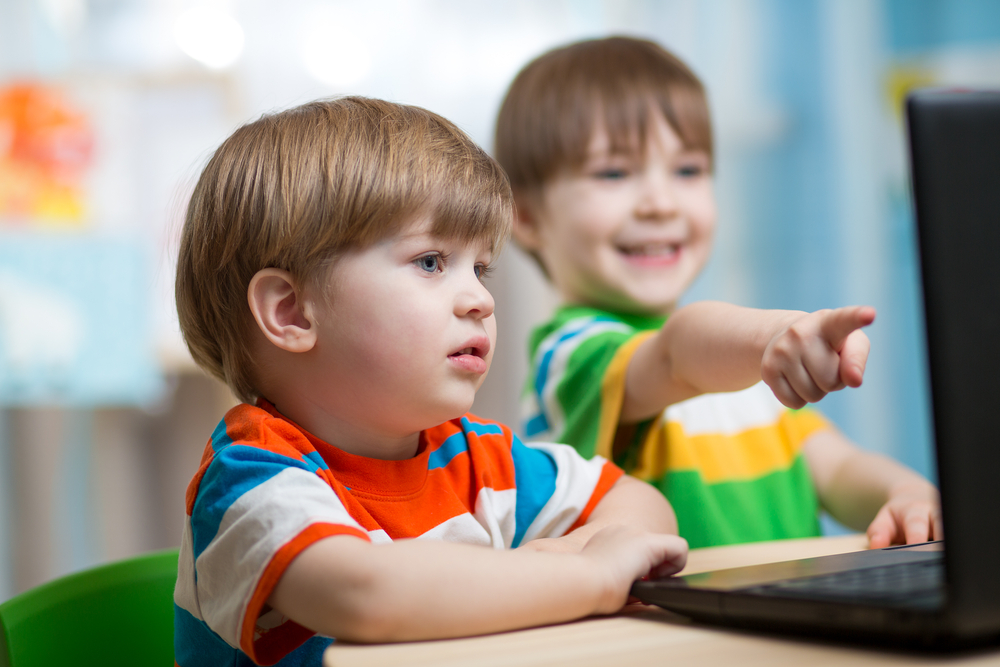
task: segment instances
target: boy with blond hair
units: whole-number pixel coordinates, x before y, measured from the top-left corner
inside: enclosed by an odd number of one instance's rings
[[[175,291],[181,327],[193,357],[203,368],[225,381],[244,402],[228,412],[212,435],[190,487],[175,598],[175,655],[179,666],[242,664],[318,665],[332,637],[362,641],[398,641],[485,633],[617,611],[635,578],[677,571],[687,555],[668,504],[654,489],[625,477],[609,462],[584,460],[568,446],[524,446],[506,427],[466,414],[490,364],[495,340],[494,303],[481,281],[509,232],[513,204],[504,172],[454,125],[426,110],[367,99],[321,101],[264,117],[239,129],[216,150],[194,190],[183,229]],[[542,538],[572,540],[578,555],[552,554],[518,547]]]
[[[668,503],[661,494],[600,457],[585,459],[567,445],[524,444],[505,426],[467,414],[492,360],[496,331],[493,299],[482,281],[510,231],[513,201],[506,176],[498,165],[449,121],[422,109],[360,97],[317,102],[262,118],[239,129],[216,150],[195,187],[184,224],[177,271],[176,296],[181,329],[196,363],[226,382],[243,402],[226,414],[210,438],[200,467],[189,487],[175,598],[176,658],[180,666],[238,664],[318,665],[332,638],[366,642],[428,639],[493,632],[614,612],[624,604],[633,580],[678,571],[687,553]],[[868,352],[863,335],[853,330],[872,316],[849,311],[816,316],[844,346],[841,354],[813,355],[784,329],[784,314],[747,317],[720,305],[676,318],[664,358],[675,360],[676,387],[726,385],[760,369],[762,352],[747,341],[766,338],[784,351],[762,362],[779,374],[834,373],[844,363],[851,378],[859,379]],[[733,358],[726,365],[687,363],[688,347],[694,361],[720,351]]]
[[[819,507],[849,527],[867,529],[871,547],[941,538],[937,490],[927,481],[898,463],[854,446],[815,410],[801,408],[834,389],[861,384],[860,368],[842,364],[839,373],[777,373],[765,363],[758,372],[713,385],[677,383],[676,366],[662,355],[673,324],[702,303],[678,309],[678,302],[709,258],[717,213],[712,189],[713,141],[707,100],[700,81],[683,62],[653,42],[623,36],[575,43],[544,54],[525,66],[512,83],[497,118],[495,155],[510,177],[516,203],[515,240],[533,256],[565,302],[551,320],[534,331],[530,341],[531,371],[524,401],[526,437],[570,443],[585,456],[599,454],[659,488],[675,509],[680,533],[692,547],[819,535]],[[767,317],[785,317],[791,337],[805,342],[808,359],[841,352],[840,334],[809,340],[818,331],[831,334],[840,328],[836,314],[821,323],[801,313],[769,311]],[[693,340],[710,346],[717,357],[690,359],[704,370],[733,362],[739,350]],[[740,311],[726,325],[740,329],[754,311]],[[759,338],[756,349],[780,355],[784,351]],[[875,314],[862,309],[854,315],[868,323]]]

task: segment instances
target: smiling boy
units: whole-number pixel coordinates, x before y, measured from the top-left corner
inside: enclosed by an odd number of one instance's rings
[[[182,234],[175,287],[180,325],[193,357],[203,368],[224,380],[244,402],[228,412],[211,437],[189,490],[175,596],[176,658],[181,667],[224,664],[318,665],[332,638],[360,641],[397,641],[462,636],[557,622],[621,609],[634,579],[678,571],[687,556],[671,508],[660,492],[600,457],[584,458],[568,445],[522,442],[505,426],[467,414],[492,360],[496,333],[493,300],[482,279],[509,233],[514,204],[506,176],[496,163],[450,122],[423,109],[360,97],[305,104],[243,126],[215,151],[194,189]],[[871,309],[853,308],[810,314],[741,309],[721,304],[698,304],[670,319],[658,360],[671,367],[671,396],[696,387],[726,387],[766,370],[782,376],[814,375],[860,383],[868,341],[858,329],[875,316]]]
[[[700,81],[683,62],[653,42],[622,37],[577,42],[541,55],[525,67],[510,86],[497,120],[495,152],[511,179],[517,205],[516,241],[533,256],[565,302],[550,320],[532,333],[531,370],[525,400],[525,433],[530,438],[570,443],[586,456],[598,454],[618,462],[632,475],[656,485],[675,508],[680,533],[692,547],[818,535],[820,506],[849,527],[868,530],[871,547],[938,538],[942,535],[937,491],[928,481],[892,460],[857,448],[814,410],[797,410],[836,389],[860,385],[863,366],[843,364],[812,373],[805,364],[786,373],[769,366],[769,354],[784,355],[783,347],[758,340],[765,361],[756,373],[723,375],[740,357],[739,348],[710,339],[686,343],[689,361],[710,375],[701,385],[676,382],[677,363],[664,363],[663,349],[674,325],[702,303],[680,308],[677,304],[709,258],[716,224],[713,184],[713,141],[707,100]],[[843,352],[835,314],[815,329],[825,334],[809,338],[809,321],[788,313],[791,337],[806,346],[806,360]],[[736,336],[757,315],[732,310],[715,329]],[[874,312],[847,309],[861,321],[870,322]]]

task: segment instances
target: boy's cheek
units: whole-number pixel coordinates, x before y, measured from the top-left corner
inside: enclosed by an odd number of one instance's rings
[[[486,356],[486,360],[489,365],[495,352],[497,340],[497,325],[495,315],[493,314],[483,320],[484,327],[487,335],[490,341],[490,350]]]

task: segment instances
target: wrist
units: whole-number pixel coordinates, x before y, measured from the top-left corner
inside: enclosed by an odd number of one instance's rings
[[[898,482],[891,487],[889,491],[889,499],[902,498],[917,498],[933,502],[937,502],[939,498],[939,492],[930,482],[922,478],[917,478],[913,479],[906,479]]]
[[[620,583],[615,576],[613,569],[600,559],[590,556],[585,553],[581,553],[576,556],[583,561],[585,569],[584,579],[586,592],[589,602],[589,615],[604,615],[616,612],[623,606],[625,600],[621,597]]]
[[[810,314],[804,311],[790,310],[764,310],[766,320],[761,328],[762,340],[764,348],[768,347],[776,338],[788,330],[792,325],[803,317]]]

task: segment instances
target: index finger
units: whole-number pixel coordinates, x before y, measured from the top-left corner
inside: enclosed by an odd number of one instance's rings
[[[910,544],[926,542],[932,539],[932,526],[930,517],[928,513],[919,513],[909,514],[905,517],[903,530],[905,537],[905,543]]]
[[[842,349],[846,338],[854,331],[870,324],[874,321],[876,313],[875,308],[868,306],[851,306],[831,310],[825,313],[820,323],[820,334],[837,353]]]

